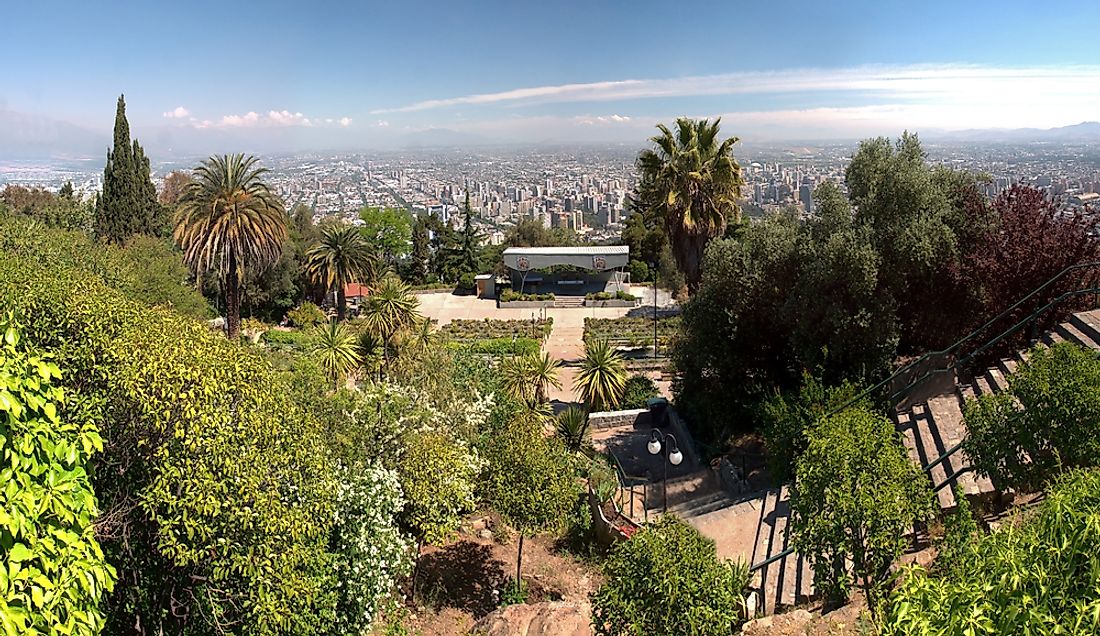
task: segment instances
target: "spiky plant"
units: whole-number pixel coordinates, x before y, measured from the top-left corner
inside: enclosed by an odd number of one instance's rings
[[[600,411],[615,407],[621,399],[625,388],[627,373],[624,360],[611,346],[607,340],[591,340],[585,343],[586,356],[581,365],[581,369],[574,382],[574,390],[579,393],[583,401],[590,411]]]
[[[419,302],[415,296],[410,293],[409,287],[393,276],[386,276],[369,297],[362,314],[367,329],[381,339],[383,343],[384,364],[388,367],[390,358],[390,350],[394,343],[394,338],[398,333],[415,325],[422,317],[417,310]]]
[[[240,330],[240,281],[245,268],[263,269],[277,261],[287,238],[286,215],[282,203],[262,179],[267,170],[258,166],[256,157],[236,154],[210,157],[193,170],[193,179],[184,189],[174,220],[174,238],[182,249],[185,260],[197,277],[209,271],[216,271],[222,278],[226,304],[227,335],[232,340],[238,339]]]
[[[360,365],[361,357],[358,339],[343,323],[335,322],[330,322],[317,328],[314,334],[314,341],[311,352],[318,363],[334,383],[335,387]]]
[[[557,415],[555,429],[557,435],[570,450],[579,451],[586,445],[589,437],[589,427],[588,414],[582,409],[571,406]]]

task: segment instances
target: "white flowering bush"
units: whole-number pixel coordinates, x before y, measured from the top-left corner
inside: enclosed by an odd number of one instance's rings
[[[337,494],[338,506],[331,537],[331,547],[334,553],[334,577],[338,584],[336,617],[330,631],[334,634],[360,635],[368,633],[375,618],[388,601],[396,600],[396,583],[410,574],[412,566],[412,540],[401,532],[396,524],[396,518],[405,503],[396,472],[380,467],[367,467],[357,470],[342,469]]]

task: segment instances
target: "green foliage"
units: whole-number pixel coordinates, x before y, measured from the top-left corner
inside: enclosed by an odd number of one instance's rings
[[[404,454],[398,468],[402,489],[408,501],[401,516],[403,523],[419,541],[431,544],[442,544],[457,530],[464,516],[473,511],[476,505],[475,489],[481,465],[476,450],[467,446],[464,442],[442,432],[425,430],[406,435],[403,441]]]
[[[454,319],[441,328],[441,332],[458,341],[468,341],[486,339],[509,338],[513,336],[543,340],[548,337],[552,329],[553,318],[530,320],[514,319],[508,320],[487,318],[482,320]]]
[[[555,300],[555,295],[551,293],[535,294],[537,293],[523,293],[510,289],[506,289],[500,293],[500,302],[504,303],[516,301],[532,302],[539,301],[547,302]]]
[[[332,614],[333,556],[328,552],[330,526],[336,511],[336,478],[326,445],[326,435],[312,415],[291,398],[297,389],[272,371],[263,356],[211,332],[205,325],[162,310],[148,310],[84,273],[65,268],[42,270],[27,260],[0,258],[0,291],[26,319],[26,340],[66,361],[65,389],[86,398],[102,425],[106,445],[93,474],[96,493],[104,509],[112,511],[112,532],[102,539],[105,552],[120,576],[110,601],[107,633],[127,632],[138,621],[150,632],[215,634],[217,625],[231,625],[238,634],[316,634],[319,619]]]
[[[652,279],[650,269],[647,263],[636,259],[630,259],[628,269],[630,276],[630,282],[633,284],[641,284]]]
[[[409,212],[401,208],[365,207],[359,211],[359,218],[362,222],[358,229],[374,253],[392,262],[409,254],[412,240],[412,218]]]
[[[43,189],[8,185],[0,193],[0,207],[8,210],[7,214],[0,214],[0,218],[10,215],[27,217],[43,224],[48,227],[69,230],[75,230],[91,233],[94,216],[94,203],[77,200],[72,193],[71,183],[67,183],[68,195],[64,186],[58,196]]]
[[[315,329],[312,338],[312,345],[311,352],[319,365],[334,384],[338,386],[352,371],[358,367],[361,361],[358,338],[343,323],[331,322]]]
[[[327,319],[323,311],[316,305],[307,301],[301,304],[298,308],[294,309],[287,313],[287,318],[291,325],[302,329],[316,326],[324,323]]]
[[[92,454],[102,452],[104,446],[97,427],[81,400],[57,385],[63,373],[48,355],[37,354],[20,345],[21,331],[10,315],[0,322],[0,449],[3,461],[0,478],[5,487],[0,492],[0,624],[5,634],[92,636],[101,632],[105,622],[100,601],[114,588],[116,572],[106,561],[94,531],[99,509],[88,471]]]
[[[541,350],[541,346],[538,340],[520,337],[521,338],[495,338],[462,342],[454,342],[448,343],[454,348],[463,350],[471,353],[498,357],[509,356],[522,356],[534,354]]]
[[[457,287],[464,290],[473,290],[475,287],[475,273],[467,272],[461,275],[458,280]]]
[[[342,469],[337,490],[338,515],[332,529],[332,549],[337,556],[334,563],[333,582],[337,590],[335,617],[322,633],[334,636],[369,633],[373,623],[382,609],[396,601],[395,595],[396,583],[404,579],[412,570],[411,551],[412,543],[396,526],[396,518],[404,503],[397,477],[392,471],[376,467],[367,467],[354,470]]]
[[[1100,571],[1100,528],[1095,521],[1100,515],[1100,472],[1093,470],[1074,470],[1058,478],[1041,505],[1020,524],[1008,524],[975,542],[964,557],[951,553],[938,557],[934,573],[915,566],[902,573],[901,582],[888,604],[883,626],[884,634],[962,636],[977,634],[1094,634],[1100,632],[1100,600],[1096,572]],[[962,559],[941,567],[940,559]]]
[[[502,360],[498,368],[501,378],[501,387],[505,393],[515,400],[525,403],[532,407],[547,401],[547,392],[551,386],[561,389],[561,384],[557,377],[561,362],[544,352],[536,351]]]
[[[271,329],[264,332],[262,337],[262,341],[272,348],[302,352],[309,350],[313,344],[313,338],[311,332],[306,332],[294,330],[287,330]]]
[[[583,409],[570,406],[557,415],[555,419],[555,431],[557,436],[568,449],[577,452],[588,446],[590,435],[588,415]]]
[[[732,149],[739,139],[734,137],[719,141],[720,117],[714,121],[678,118],[675,125],[675,133],[663,124],[657,126],[661,134],[651,138],[654,148],[641,151],[636,162],[640,175],[636,205],[659,220],[663,225],[677,263],[690,289],[695,290],[701,281],[701,269],[704,251],[710,239],[723,235],[729,222],[740,220],[738,202],[744,182],[741,168],[733,156]]]
[[[616,543],[604,567],[605,581],[592,597],[594,633],[601,636],[662,634],[672,636],[715,636],[736,634],[745,619],[744,593],[749,581],[748,565],[718,560],[713,542],[674,515],[667,515],[646,526],[627,541]]]
[[[759,427],[763,436],[768,458],[768,465],[774,479],[786,481],[794,477],[794,466],[808,444],[806,433],[819,419],[848,402],[860,392],[859,386],[849,382],[833,387],[826,387],[819,379],[809,372],[803,372],[802,385],[798,391],[785,392],[777,390],[761,403],[759,413]]]
[[[578,392],[586,406],[592,411],[602,411],[613,407],[619,403],[623,396],[627,377],[624,360],[609,344],[605,339],[585,342],[585,357],[581,364],[581,369],[574,381],[574,389]]]
[[[575,478],[570,455],[558,440],[543,436],[541,428],[534,423],[515,419],[493,432],[485,443],[484,454],[486,462],[481,482],[483,499],[497,511],[505,521],[525,535],[558,528],[569,512],[580,493],[580,487]]]
[[[863,589],[873,614],[891,566],[907,545],[906,535],[916,522],[929,518],[932,511],[932,500],[925,476],[907,457],[892,423],[885,417],[860,406],[824,418],[809,431],[807,447],[796,465],[796,483],[791,497],[793,545],[813,564],[815,587],[830,604],[846,602],[851,587],[856,581]]]
[[[1100,362],[1093,352],[1070,343],[1058,343],[1049,349],[1040,346],[1031,351],[1028,358],[1009,379],[1009,391],[992,395],[984,395],[968,403],[964,411],[969,437],[963,444],[978,469],[1005,487],[1034,491],[1041,488],[1050,479],[1068,468],[1100,466],[1100,440],[1095,431],[1100,418]]]
[[[103,190],[97,202],[94,225],[96,235],[112,243],[122,244],[135,234],[163,235],[166,223],[165,214],[157,199],[156,191],[150,176],[150,164],[136,138],[131,144],[129,125],[125,113],[125,100],[120,96],[118,100],[115,122],[113,148],[108,150],[103,182]]]
[[[651,398],[660,397],[660,393],[657,388],[656,383],[648,377],[641,375],[635,375],[630,377],[626,381],[622,397],[618,405],[618,409],[639,409],[647,407],[647,401]]]
[[[349,224],[334,223],[322,226],[318,242],[308,248],[305,253],[305,270],[315,282],[321,285],[326,292],[336,289],[337,295],[337,308],[339,321],[344,321],[346,313],[346,303],[345,290],[350,283],[375,283],[380,273],[376,254],[372,251],[372,247],[359,228]]]
[[[511,605],[526,604],[528,597],[528,586],[521,580],[509,579],[506,583],[501,593],[500,600],[500,606],[505,607]]]
[[[608,340],[613,346],[652,346],[654,338],[654,322],[652,318],[627,316],[619,318],[599,318],[585,317],[584,322],[584,340]],[[667,346],[680,328],[680,316],[673,316],[657,319],[658,344],[661,348]]]
[[[973,567],[976,546],[980,535],[976,521],[971,511],[970,505],[961,486],[956,486],[954,492],[956,507],[944,518],[944,533],[941,539],[936,543],[937,553],[934,569],[937,573],[949,575],[956,570]]]
[[[130,262],[132,270],[135,274],[133,282],[127,289],[130,296],[149,306],[160,306],[170,308],[182,314],[198,318],[207,318],[210,314],[210,306],[190,282],[190,273],[179,250],[167,240],[139,235],[131,238],[121,251],[123,258]]]

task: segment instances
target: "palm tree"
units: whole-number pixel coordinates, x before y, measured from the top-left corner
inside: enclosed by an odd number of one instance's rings
[[[589,435],[589,427],[588,414],[581,409],[571,406],[556,416],[556,434],[570,450],[579,451],[584,447]]]
[[[561,361],[552,357],[547,352],[530,353],[528,366],[531,382],[534,387],[535,400],[541,403],[547,401],[548,387],[561,388],[561,383],[558,377]]]
[[[210,157],[193,170],[193,181],[185,185],[174,220],[174,238],[183,250],[184,259],[198,278],[208,271],[217,271],[222,277],[226,302],[227,334],[232,341],[238,339],[240,330],[240,283],[243,271],[247,267],[264,268],[278,261],[287,236],[286,215],[281,202],[261,178],[268,170],[258,166],[255,157],[236,154]]]
[[[360,358],[360,365],[368,375],[373,376],[381,371],[381,363],[383,356],[384,345],[379,337],[368,330],[364,330],[359,334],[358,345],[358,351]]]
[[[305,266],[307,274],[317,283],[323,285],[328,289],[336,288],[338,320],[343,321],[346,315],[346,301],[345,288],[351,282],[373,282],[376,275],[376,257],[358,229],[350,224],[331,224],[322,228],[319,241],[305,252]]]
[[[536,403],[533,399],[530,365],[531,360],[527,355],[519,356],[514,355],[501,361],[497,369],[500,379],[502,392],[520,402],[526,407]]]
[[[662,133],[650,139],[656,147],[640,152],[636,163],[641,176],[635,204],[660,220],[666,229],[674,256],[692,292],[700,283],[703,251],[709,240],[724,233],[728,223],[740,219],[738,202],[744,182],[740,166],[732,155],[732,146],[739,140],[735,136],[718,142],[720,118],[713,121],[678,118],[675,134],[662,124],[657,126]]]
[[[369,297],[363,313],[363,317],[367,328],[382,340],[385,365],[389,366],[389,352],[392,345],[394,336],[403,330],[413,326],[422,318],[417,310],[418,300],[410,292],[409,287],[393,276],[388,276],[382,280],[374,291]]]
[[[333,380],[335,387],[339,388],[340,382],[360,364],[361,358],[359,343],[356,337],[343,323],[335,322],[330,322],[318,328],[314,335],[314,343],[312,347],[312,354],[325,372]]]
[[[614,407],[621,400],[625,387],[627,376],[624,360],[610,345],[607,340],[587,341],[585,346],[586,356],[581,365],[581,369],[574,382],[574,389],[580,393],[583,401],[591,411],[599,411]]]

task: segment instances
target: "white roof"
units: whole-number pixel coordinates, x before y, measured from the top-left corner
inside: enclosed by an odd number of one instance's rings
[[[526,255],[587,255],[629,254],[629,247],[624,245],[616,245],[614,246],[589,246],[567,247],[509,247],[504,250],[503,254]]]

